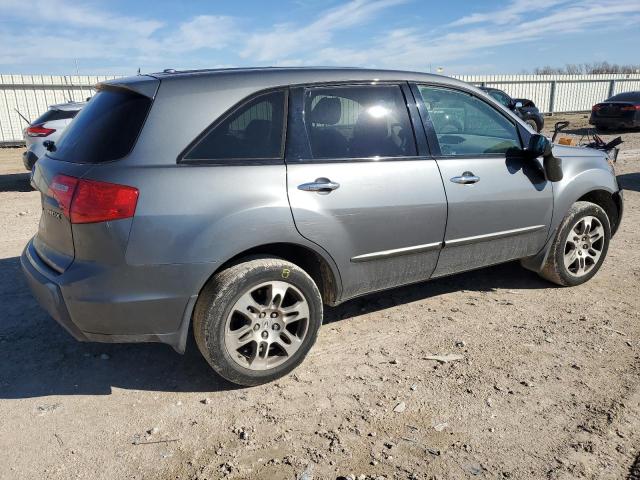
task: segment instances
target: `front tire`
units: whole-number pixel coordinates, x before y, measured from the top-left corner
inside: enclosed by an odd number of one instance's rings
[[[573,204],[559,228],[540,275],[547,280],[562,286],[575,286],[584,283],[592,278],[599,270],[606,256],[611,236],[611,229],[608,216],[600,206],[589,202],[580,201]]]
[[[250,386],[266,383],[286,375],[301,363],[315,342],[318,330],[322,323],[323,311],[321,296],[313,279],[303,270],[293,263],[277,258],[255,258],[231,267],[215,275],[204,288],[195,307],[193,321],[194,336],[199,349],[212,368],[224,378],[236,384]]]

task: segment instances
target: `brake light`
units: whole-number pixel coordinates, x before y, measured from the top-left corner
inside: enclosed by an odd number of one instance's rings
[[[620,109],[623,111],[640,111],[640,104],[636,105],[625,106]]]
[[[601,105],[595,105],[592,107],[592,111],[595,112],[599,111],[602,107]]]
[[[50,195],[57,200],[65,216],[74,224],[103,222],[134,217],[139,193],[138,189],[129,186],[91,180],[79,179],[64,175],[56,175],[51,182],[49,189]]]
[[[28,136],[33,137],[45,137],[56,131],[55,129],[47,128],[44,127],[43,124],[36,124],[28,127],[26,131]]]

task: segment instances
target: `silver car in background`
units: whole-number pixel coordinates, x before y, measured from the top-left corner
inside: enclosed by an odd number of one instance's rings
[[[32,182],[41,193],[42,213],[38,232],[22,252],[21,263],[32,291],[42,306],[78,340],[110,342],[163,342],[183,353],[191,330],[201,353],[217,373],[236,384],[255,385],[283,376],[301,363],[311,348],[323,320],[323,305],[336,305],[362,295],[514,260],[559,286],[584,284],[599,271],[623,214],[623,196],[604,151],[553,145],[494,99],[466,83],[440,76],[400,71],[317,68],[258,68],[162,73],[112,80],[99,85],[98,92],[36,166]],[[389,329],[388,322],[382,320],[371,328]]]
[[[48,141],[56,142],[66,127],[78,113],[86,104],[86,102],[68,102],[66,103],[51,105],[47,111],[35,120],[23,130],[23,135],[27,149],[23,154],[23,162],[26,169],[31,171],[36,161],[47,152],[43,142]]]

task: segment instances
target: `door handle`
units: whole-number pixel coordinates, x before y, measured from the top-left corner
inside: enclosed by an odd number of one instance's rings
[[[468,171],[465,171],[462,175],[451,178],[451,182],[465,185],[474,184],[480,181],[480,177],[479,177]]]
[[[334,190],[338,189],[341,185],[326,178],[322,177],[321,178],[317,178],[314,182],[304,183],[296,187],[300,190],[306,191],[317,192],[323,194],[327,194]]]

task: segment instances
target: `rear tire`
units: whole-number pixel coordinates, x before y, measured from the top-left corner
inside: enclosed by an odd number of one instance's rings
[[[322,301],[318,288],[310,276],[296,264],[277,258],[253,258],[218,273],[207,283],[200,295],[194,311],[193,322],[194,337],[200,351],[214,370],[224,378],[238,385],[251,386],[266,383],[286,375],[301,363],[315,342],[323,315]]]
[[[580,201],[573,204],[559,228],[548,255],[545,265],[539,275],[546,279],[561,286],[575,286],[584,283],[592,278],[599,270],[606,256],[611,236],[611,230],[608,216],[600,206],[589,202]]]

